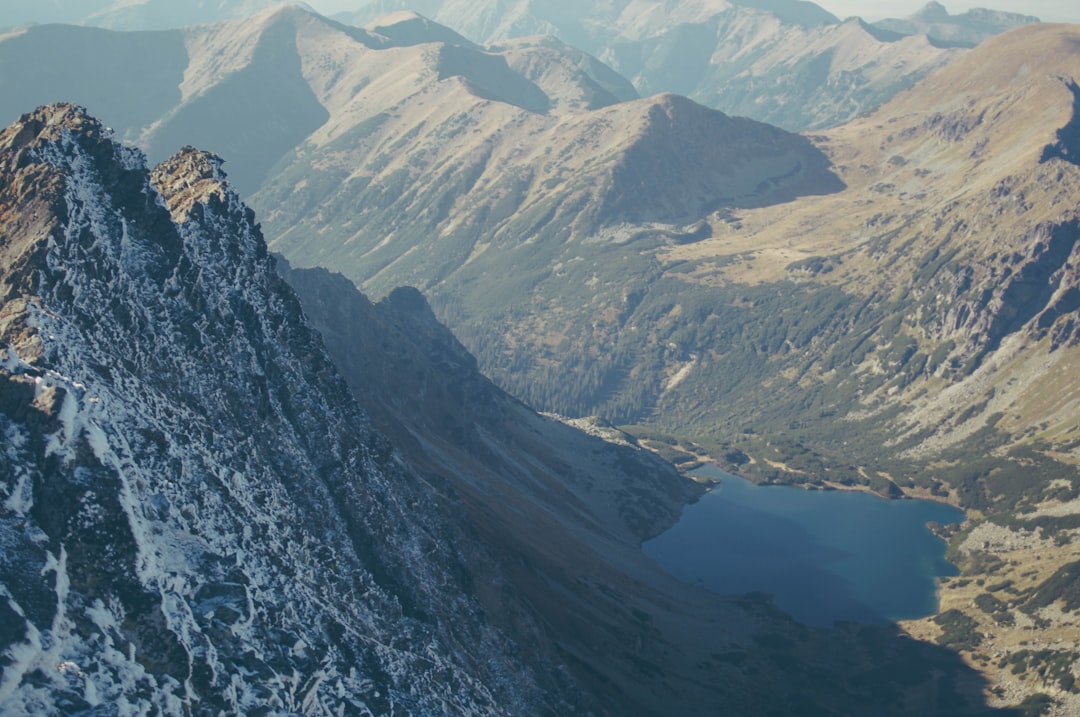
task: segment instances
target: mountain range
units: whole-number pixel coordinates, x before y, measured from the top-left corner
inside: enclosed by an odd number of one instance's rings
[[[893,457],[929,455],[973,436],[989,416],[1002,412],[1009,446],[1041,439],[1068,452],[1074,439],[1066,400],[1049,414],[1035,407],[1041,379],[1017,380],[992,403],[973,388],[986,380],[972,377],[1011,335],[1047,336],[1049,343],[1023,342],[1032,362],[1048,352],[1068,364],[1073,341],[1070,212],[1072,97],[1068,76],[1070,27],[1036,26],[996,38],[892,101],[877,114],[821,135],[799,136],[723,115],[671,94],[580,111],[537,111],[475,91],[480,80],[438,79],[446,67],[446,44],[393,48],[431,61],[423,91],[387,73],[352,97],[353,131],[336,136],[334,119],[279,163],[275,175],[252,197],[275,248],[300,265],[328,265],[378,295],[404,283],[417,286],[496,380],[535,406],[569,415],[601,414],[619,423],[644,423],[677,436],[744,436],[747,443],[767,425],[773,444],[782,433],[818,454],[837,452],[825,435],[812,439],[789,418],[824,413],[890,419],[879,427],[892,437]],[[870,443],[865,461],[885,458]],[[928,198],[948,198],[935,210]],[[944,397],[934,386],[955,386]],[[1043,43],[1054,51],[1027,52]],[[712,452],[729,452],[714,440]]]
[[[1023,25],[1038,23],[1040,19],[1035,16],[1004,12],[980,8],[971,9],[954,16],[940,3],[932,1],[907,18],[892,18],[873,22],[874,27],[906,35],[923,34],[936,41],[963,46],[972,47],[993,36]]]
[[[415,10],[475,41],[496,46],[508,39],[537,34],[553,35],[602,59],[630,80],[643,96],[672,91],[729,114],[745,116],[795,131],[836,125],[871,109],[955,56],[956,50],[936,46],[925,38],[880,31],[855,17],[842,22],[814,3],[789,0],[774,2],[730,2],[723,0],[674,3],[661,2],[515,3],[498,0],[481,2],[374,0],[355,12],[335,16],[358,26],[396,10]]]
[[[5,714],[98,714],[112,709],[200,714],[708,714],[860,712],[903,714],[914,704],[980,710],[980,681],[950,653],[881,627],[854,626],[815,631],[796,624],[760,598],[722,598],[674,581],[641,557],[637,542],[661,529],[699,488],[610,427],[591,425],[606,441],[531,411],[480,377],[470,356],[437,322],[418,291],[403,288],[372,305],[347,280],[324,271],[278,267],[299,293],[280,279],[251,213],[228,186],[219,157],[186,146],[149,172],[140,153],[113,142],[106,128],[77,107],[56,104],[25,115],[0,134],[0,265],[2,362],[0,373],[2,591],[3,641],[0,707]]]
[[[746,116],[794,131],[833,126],[870,110],[949,60],[961,48],[1036,18],[978,9],[954,17],[934,2],[909,19],[881,21],[872,26],[855,17],[842,22],[816,4],[799,0],[665,2],[511,3],[500,0],[467,3],[441,0],[370,0],[353,12],[339,13],[335,19],[360,27],[398,11],[418,12],[484,46],[536,35],[551,36],[602,59],[631,81],[642,96],[673,91],[730,114]],[[276,6],[275,0],[177,3],[164,0],[121,1],[84,0],[81,5],[28,3],[7,8],[0,26],[39,22],[61,22],[124,30],[162,30],[242,18]]]
[[[0,113],[7,122],[36,104],[63,99],[81,101],[158,163],[189,142],[223,154],[233,183],[255,208],[270,245],[294,265],[286,270],[352,394],[424,482],[452,488],[458,502],[433,527],[484,537],[461,559],[501,569],[508,598],[460,585],[465,610],[480,604],[509,644],[539,633],[536,652],[507,658],[506,669],[537,685],[524,699],[546,700],[552,685],[565,684],[569,701],[643,705],[657,713],[684,689],[686,703],[751,708],[740,696],[768,693],[782,712],[801,689],[840,713],[877,705],[863,688],[883,672],[903,676],[914,655],[977,705],[981,684],[941,653],[896,634],[800,631],[756,599],[722,603],[720,618],[653,572],[642,582],[636,542],[662,528],[697,489],[631,448],[643,444],[687,466],[705,458],[760,482],[859,488],[949,501],[968,509],[969,523],[941,531],[964,574],[942,586],[942,614],[902,626],[909,634],[956,649],[1001,691],[992,704],[1012,704],[1048,692],[1066,708],[1077,698],[1062,667],[1074,664],[1077,499],[1080,495],[1077,375],[1080,297],[1077,281],[1077,27],[1033,24],[990,38],[971,50],[948,49],[948,62],[875,110],[831,129],[798,135],[666,93],[639,99],[632,85],[593,56],[546,36],[482,46],[415,13],[396,13],[357,29],[288,6],[246,20],[150,34],[51,26],[26,29],[0,39]],[[612,491],[567,470],[584,450],[566,427],[532,413],[508,394],[548,412],[589,419],[589,429],[631,445],[620,455],[596,448],[595,471],[622,464],[638,488]],[[884,32],[859,23],[799,25],[803,32]],[[367,319],[368,328],[346,328],[338,304]],[[529,525],[575,537],[548,546]],[[870,675],[845,659],[877,654]],[[491,675],[465,660],[456,668],[486,681]],[[730,651],[711,654],[712,623]],[[921,670],[908,699],[932,684]],[[798,674],[785,691],[769,680]],[[351,285],[386,299],[370,304]],[[458,644],[432,627],[444,650]],[[595,618],[570,621],[563,608]]]

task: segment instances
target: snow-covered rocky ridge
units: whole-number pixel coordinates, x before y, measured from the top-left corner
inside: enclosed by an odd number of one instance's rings
[[[456,499],[418,479],[369,425],[283,281],[277,277],[253,216],[224,182],[218,158],[187,148],[155,170],[153,185],[141,154],[113,143],[107,130],[77,107],[57,104],[24,116],[0,135],[0,576],[0,712],[4,714],[221,714],[538,714],[573,711],[574,690],[551,689],[559,670],[522,664],[509,641],[485,623],[468,587],[479,549],[442,517]],[[173,215],[155,185],[171,196]]]

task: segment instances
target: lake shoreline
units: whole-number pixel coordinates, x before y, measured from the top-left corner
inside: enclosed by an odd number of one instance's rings
[[[838,620],[874,624],[895,623],[937,613],[939,578],[956,574],[956,567],[945,559],[947,543],[930,524],[961,524],[967,517],[960,509],[941,502],[890,499],[867,490],[791,490],[797,486],[753,482],[710,464],[697,468],[692,478],[708,485],[707,491],[696,503],[689,505],[675,527],[642,545],[643,552],[677,578],[719,594],[730,595],[763,592],[773,595],[777,606],[805,625],[826,627]]]

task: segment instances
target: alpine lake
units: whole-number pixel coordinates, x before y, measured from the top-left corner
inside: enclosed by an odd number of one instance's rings
[[[721,594],[771,593],[777,606],[805,625],[829,626],[838,621],[880,624],[926,616],[936,611],[938,577],[958,574],[955,567],[945,559],[946,544],[929,530],[928,523],[948,524],[964,520],[963,511],[947,505],[915,499],[888,500],[869,493],[837,490],[822,491],[782,486],[759,486],[706,465],[694,474],[720,481],[696,503],[686,507],[677,525],[642,546],[645,553],[676,577]]]

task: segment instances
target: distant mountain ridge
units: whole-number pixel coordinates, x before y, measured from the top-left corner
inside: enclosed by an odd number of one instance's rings
[[[401,0],[376,0],[351,13],[338,13],[337,19],[361,27],[394,12],[420,12],[482,45],[497,44],[527,36],[550,35],[600,58],[631,79],[641,94],[677,92],[730,114],[747,116],[795,131],[835,125],[871,109],[947,61],[956,52],[898,34],[885,35],[855,18],[844,23],[812,2],[777,0],[732,3],[727,0],[698,0],[669,7],[657,1],[642,3],[512,3],[490,0],[483,3],[434,0],[409,4]],[[214,5],[145,0],[136,3],[118,2],[91,12],[42,8],[21,10],[9,17],[36,17],[124,30],[163,30],[245,17],[283,5],[267,0],[240,0]],[[979,21],[984,35],[994,23]]]
[[[1021,26],[1040,22],[1039,17],[980,8],[971,9],[957,15],[950,14],[944,5],[932,0],[911,16],[902,19],[892,18],[873,22],[874,27],[906,35],[923,34],[937,41],[963,46],[972,47],[991,37]]]
[[[637,96],[628,82],[594,59],[557,41],[514,42],[503,51],[488,53],[446,30],[412,14],[399,15],[370,31],[339,25],[295,6],[281,6],[246,20],[157,33],[117,33],[91,28],[48,26],[27,29],[0,41],[0,62],[21,68],[0,78],[5,97],[0,103],[0,117],[11,122],[24,107],[65,99],[79,102],[105,117],[121,136],[142,146],[153,161],[160,161],[176,146],[193,143],[231,158],[233,183],[243,192],[252,193],[280,159],[307,140],[322,144],[366,117],[365,97],[382,97],[388,104],[407,98],[410,85],[422,86],[428,75],[396,86],[377,77],[384,71],[404,78],[406,63],[443,78],[460,77],[469,93],[518,105],[532,112],[567,111],[598,108]]]
[[[393,10],[410,7],[480,43],[500,43],[510,37],[541,33],[554,35],[599,57],[631,80],[642,95],[673,91],[730,114],[746,116],[796,131],[836,125],[874,107],[949,60],[956,52],[937,47],[917,38],[885,37],[856,18],[842,22],[814,3],[789,1],[745,2],[710,0],[671,4],[659,2],[513,3],[502,0],[466,3],[453,0],[430,0],[419,4],[396,0],[374,0],[355,12],[335,16],[359,26]]]

